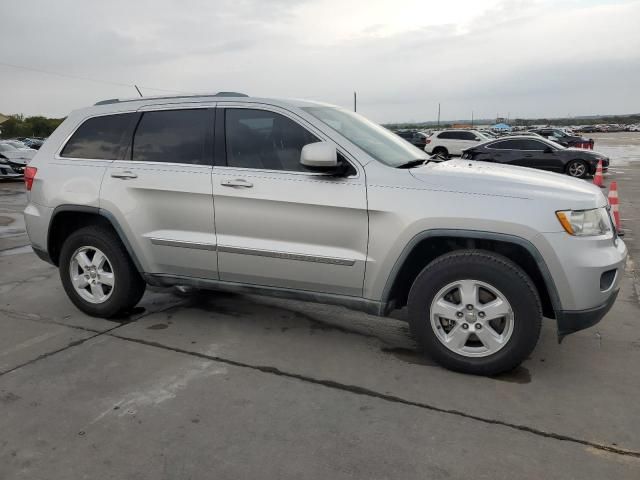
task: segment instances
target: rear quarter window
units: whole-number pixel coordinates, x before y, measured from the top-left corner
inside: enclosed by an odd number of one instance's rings
[[[60,156],[68,158],[114,160],[121,159],[130,139],[131,133],[137,117],[136,113],[126,113],[89,118],[75,131],[62,150]]]

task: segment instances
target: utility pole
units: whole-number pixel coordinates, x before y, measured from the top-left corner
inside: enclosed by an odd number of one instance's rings
[[[471,126],[473,129],[474,123],[474,113],[472,110],[471,115]]]
[[[354,90],[353,95],[354,107],[354,112],[357,112],[357,94]]]
[[[440,126],[440,121],[441,109],[441,105],[442,104],[438,103],[438,108],[437,123],[438,129]]]

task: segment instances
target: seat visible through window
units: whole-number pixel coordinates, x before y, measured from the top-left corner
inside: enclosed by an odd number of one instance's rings
[[[319,141],[319,139],[292,120],[275,112],[253,109],[227,109],[225,115],[227,165],[234,167],[292,171],[307,171],[299,162],[302,148],[307,144]]]

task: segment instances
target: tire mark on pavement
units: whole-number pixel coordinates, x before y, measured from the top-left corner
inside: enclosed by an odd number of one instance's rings
[[[149,315],[166,311],[175,308],[184,306],[183,303],[170,305],[165,308],[153,311],[148,311],[132,320],[119,323],[113,327],[102,331],[97,331],[83,327],[68,325],[58,322],[52,322],[72,329],[82,330],[87,332],[96,333],[85,338],[73,341],[62,347],[42,354],[30,360],[6,370],[0,372],[0,377],[11,373],[17,370],[72,348],[83,344],[88,341],[110,333],[117,329],[135,322]],[[42,323],[47,323],[41,319],[28,318],[28,315],[16,315],[17,312],[4,310],[0,310],[0,312],[33,321],[39,321]]]
[[[287,372],[275,367],[249,364],[243,362],[169,346],[156,342],[148,341],[115,334],[111,330],[104,333],[108,336],[122,340],[170,351],[199,358],[218,362],[233,366],[249,369],[325,387],[350,393],[379,399],[393,403],[420,408],[426,410],[472,420],[491,425],[496,425],[545,438],[568,442],[585,446],[601,451],[628,457],[640,458],[640,451],[634,451],[607,445],[563,434],[546,431],[525,425],[480,416],[453,409],[448,409],[425,403],[409,400],[397,396],[379,392],[360,386],[340,383],[332,380],[320,379],[291,372]]]

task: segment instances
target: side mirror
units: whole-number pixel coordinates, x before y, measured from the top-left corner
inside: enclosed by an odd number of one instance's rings
[[[548,146],[544,149],[544,153],[552,153],[555,151],[549,146]]]
[[[317,142],[305,145],[302,149],[300,157],[300,163],[309,170],[322,171],[329,171],[336,170],[339,166],[336,149],[330,142]]]

